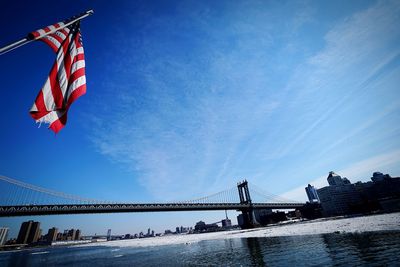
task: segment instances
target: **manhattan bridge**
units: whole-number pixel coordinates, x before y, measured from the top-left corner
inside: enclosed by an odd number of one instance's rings
[[[217,193],[195,199],[188,200],[157,203],[134,203],[105,201],[86,198],[47,189],[4,176],[0,176],[0,217],[30,216],[35,215],[85,214],[102,213],[150,212],[171,211],[196,211],[219,210],[234,210],[242,212],[245,223],[245,227],[250,227],[255,224],[254,221],[253,211],[257,209],[296,209],[301,207],[306,203],[295,202],[267,192],[259,189],[254,185],[245,180],[240,182],[235,186]]]

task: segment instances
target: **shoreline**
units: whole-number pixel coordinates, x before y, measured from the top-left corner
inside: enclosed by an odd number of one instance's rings
[[[189,245],[200,241],[220,239],[242,238],[291,236],[306,235],[314,235],[334,233],[357,233],[383,231],[400,231],[400,212],[383,214],[354,217],[346,217],[340,218],[336,217],[330,218],[322,218],[314,220],[300,221],[292,223],[277,224],[258,228],[241,230],[222,231],[218,232],[172,236],[165,236],[148,239],[139,239],[119,240],[99,243],[76,245],[79,247],[98,246],[121,247],[144,247],[170,245],[184,244]]]
[[[342,216],[338,217],[321,218],[313,220],[301,220],[293,222],[289,221],[252,229],[247,229],[231,230],[205,233],[176,235],[170,235],[151,238],[116,240],[112,241],[92,242],[81,244],[61,244],[54,246],[23,247],[18,249],[0,250],[0,252],[11,252],[31,250],[45,250],[50,248],[61,247],[67,248],[78,247],[94,247],[98,246],[105,247],[127,247],[138,248],[184,244],[188,245],[202,241],[238,238],[259,238],[278,237],[306,235],[316,235],[334,233],[340,234],[347,233],[356,233],[386,231],[400,231],[400,212],[394,213],[346,217]]]

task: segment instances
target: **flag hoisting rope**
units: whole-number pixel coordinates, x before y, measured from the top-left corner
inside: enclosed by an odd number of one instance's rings
[[[71,104],[78,98],[86,93],[86,83],[84,53],[81,39],[80,28],[80,20],[92,14],[94,10],[90,10],[80,15],[72,18],[64,22],[60,22],[46,27],[33,32],[23,39],[0,49],[0,54],[3,54],[34,40],[41,40],[51,47],[56,54],[56,60],[44,85],[40,91],[30,111],[31,116],[39,123],[48,123],[50,129],[57,133],[65,126],[67,119],[67,112]]]

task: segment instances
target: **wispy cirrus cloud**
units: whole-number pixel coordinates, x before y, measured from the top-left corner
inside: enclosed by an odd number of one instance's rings
[[[377,126],[388,127],[381,119],[399,115],[398,95],[392,87],[397,78],[388,74],[398,71],[398,65],[392,65],[398,55],[396,43],[400,36],[399,29],[395,26],[399,20],[399,4],[395,2],[381,2],[335,22],[324,35],[306,35],[309,26],[316,27],[317,7],[294,8],[292,19],[287,20],[281,5],[271,7],[261,2],[240,3],[221,7],[211,7],[204,4],[184,3],[176,8],[176,13],[152,18],[136,36],[125,39],[127,49],[120,52],[121,61],[105,84],[114,103],[102,108],[101,116],[93,116],[92,140],[99,152],[126,166],[151,194],[162,199],[186,198],[222,189],[243,177],[253,178],[254,183],[266,186],[274,183],[281,190],[306,182],[312,169],[299,171],[298,182],[290,181],[290,172],[310,162],[323,161],[320,166],[330,165],[335,158],[318,159],[321,151],[332,152],[345,140],[357,138],[365,142],[359,135]],[[367,107],[362,115],[359,110],[366,105],[376,108],[379,103],[369,103],[378,93],[377,84],[389,84],[380,89],[384,97],[380,101],[389,101],[388,106],[376,113]],[[324,42],[322,47],[302,47],[304,38]],[[347,150],[346,161],[360,161],[358,154]],[[377,143],[386,137],[382,134],[376,133]],[[366,146],[363,152],[372,153],[373,149]],[[394,147],[400,146],[399,142],[391,140]],[[342,132],[349,124],[351,131]],[[273,25],[286,25],[279,29]]]

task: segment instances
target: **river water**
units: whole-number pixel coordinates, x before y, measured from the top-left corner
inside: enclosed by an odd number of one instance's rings
[[[327,234],[267,237],[231,238],[227,239],[205,240],[192,243],[142,247],[118,246],[103,245],[60,247],[55,247],[8,252],[0,252],[0,266],[136,266],[270,266],[400,266],[400,231],[376,231],[374,232],[352,233],[331,233]]]

